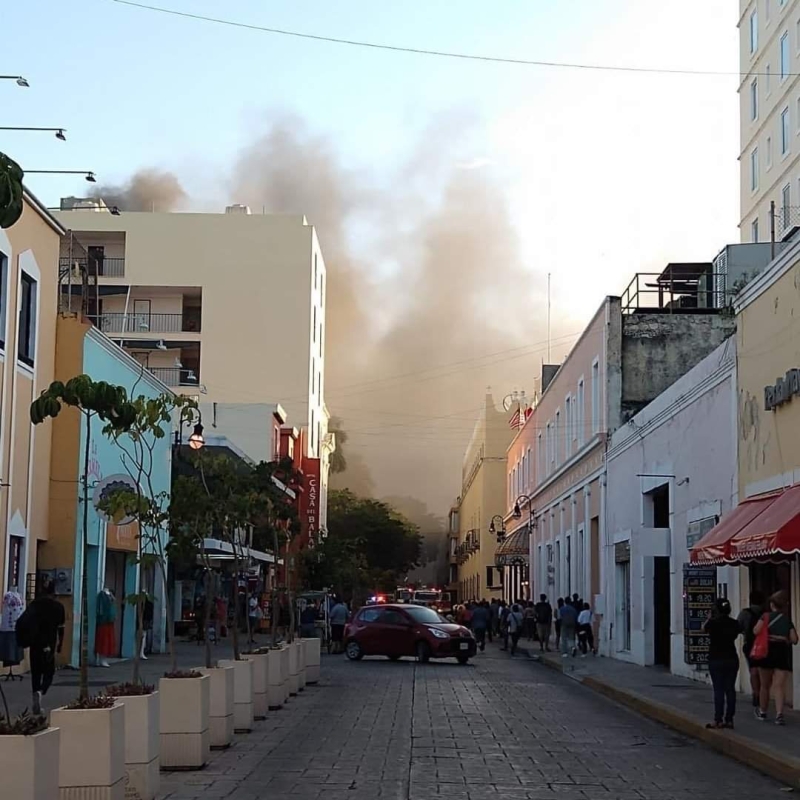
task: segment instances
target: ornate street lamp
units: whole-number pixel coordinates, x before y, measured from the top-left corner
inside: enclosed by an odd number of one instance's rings
[[[506,535],[506,530],[503,516],[498,514],[493,516],[490,523],[489,530],[490,534],[496,535],[497,544],[501,544],[504,540]],[[498,525],[495,524],[496,521],[500,521]]]

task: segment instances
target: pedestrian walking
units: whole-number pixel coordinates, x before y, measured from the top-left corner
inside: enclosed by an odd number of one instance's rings
[[[523,632],[524,620],[523,613],[519,605],[515,603],[508,614],[507,623],[508,634],[511,640],[511,656],[515,655],[520,638]]]
[[[260,622],[263,617],[263,613],[259,601],[257,591],[251,593],[248,603],[248,611],[250,642],[251,644],[256,642],[254,637],[260,626]]]
[[[502,643],[502,650],[508,650],[508,617],[510,610],[505,601],[501,601],[499,611],[499,633]]]
[[[570,603],[564,603],[559,610],[559,617],[561,624],[560,640],[562,657],[567,659],[570,655],[575,656],[576,652],[576,636],[578,613],[574,606]]]
[[[319,618],[319,613],[317,607],[316,602],[312,601],[305,606],[300,615],[301,631],[302,638],[317,638],[317,632],[316,623]]]
[[[553,611],[552,607],[548,601],[546,594],[541,594],[534,608],[537,633],[541,652],[550,651],[549,643],[551,631],[553,615]]]
[[[496,598],[493,597],[489,605],[490,621],[487,631],[487,636],[490,643],[493,641],[493,636],[497,633],[498,615],[498,602]]]
[[[594,654],[596,653],[594,641],[591,606],[585,602],[578,616],[578,640],[583,658],[590,651]]]
[[[764,614],[754,628],[755,638],[753,653],[755,657],[759,636],[767,638],[767,656],[755,659],[759,670],[760,684],[760,706],[756,713],[757,718],[762,721],[766,720],[771,690],[774,690],[776,712],[775,725],[785,725],[783,710],[785,699],[785,692],[787,679],[792,670],[792,656],[791,647],[798,643],[798,635],[788,613],[788,597],[786,591],[778,591],[770,597],[770,611]]]
[[[22,647],[29,647],[32,699],[32,709],[34,714],[43,714],[41,702],[51,685],[55,674],[55,654],[61,652],[64,636],[65,617],[64,606],[55,599],[55,583],[49,579],[44,582],[41,595],[32,601],[17,621],[15,630],[18,644]]]
[[[330,612],[329,618],[331,630],[331,637],[333,653],[339,654],[343,652],[343,640],[344,630],[348,617],[348,608],[341,598],[337,598],[335,603]]]
[[[535,611],[533,602],[529,601],[525,606],[523,613],[523,619],[524,631],[528,641],[533,641],[536,637],[536,630]]]
[[[475,607],[472,613],[471,623],[474,636],[481,651],[485,651],[487,629],[488,629],[490,622],[489,602],[483,601]]]
[[[561,633],[562,626],[561,619],[561,611],[565,604],[564,598],[557,598],[557,606],[555,612],[555,633],[556,637],[555,646],[556,650],[560,651]]]
[[[763,592],[756,590],[750,593],[749,606],[741,611],[737,620],[742,630],[743,636],[743,645],[742,650],[748,665],[752,695],[752,704],[755,709],[760,708],[760,675],[758,667],[751,659],[751,653],[755,637],[755,627],[765,611],[766,599]]]
[[[709,671],[712,681],[714,701],[714,722],[706,725],[707,728],[733,728],[736,705],[736,682],[739,666],[739,660],[735,644],[741,632],[741,628],[738,621],[731,618],[731,604],[726,598],[718,598],[713,609],[703,627],[704,632],[709,635]]]

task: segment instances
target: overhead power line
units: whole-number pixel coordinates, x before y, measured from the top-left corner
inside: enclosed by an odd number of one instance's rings
[[[711,70],[680,68],[666,68],[561,62],[465,53],[395,45],[334,37],[276,28],[198,14],[126,0],[111,0],[116,3],[162,14],[264,33],[377,50],[470,61],[475,61],[510,65],[579,70],[652,74],[723,76],[742,76],[748,74],[760,74],[725,70]]]

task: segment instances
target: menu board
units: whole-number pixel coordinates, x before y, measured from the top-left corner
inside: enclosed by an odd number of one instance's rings
[[[710,638],[701,630],[715,604],[717,584],[716,567],[702,567],[686,564],[683,568],[684,628],[684,662],[693,665],[708,665]]]

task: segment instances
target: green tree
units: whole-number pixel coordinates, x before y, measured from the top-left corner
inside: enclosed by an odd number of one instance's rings
[[[0,151],[0,228],[9,228],[16,223],[23,213],[23,183],[24,173],[21,167],[12,159]]]

